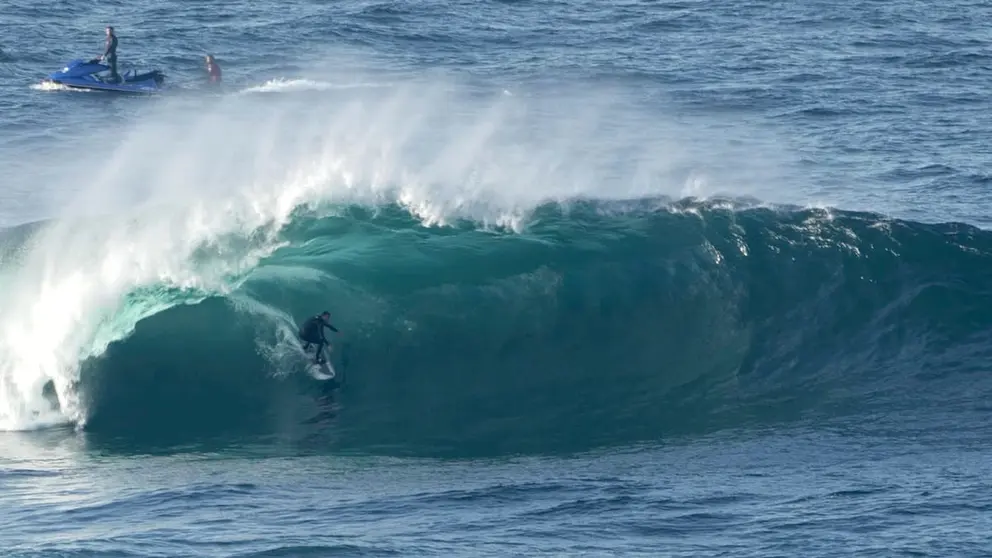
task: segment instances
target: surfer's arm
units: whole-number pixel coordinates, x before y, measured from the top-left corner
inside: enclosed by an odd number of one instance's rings
[[[105,59],[110,55],[112,50],[116,51],[116,38],[111,38],[106,41],[105,51],[101,57],[101,59]]]
[[[320,337],[326,345],[330,345],[329,341],[326,337],[324,333],[324,327],[328,328],[336,333],[340,331],[332,325],[326,323],[322,323],[322,327],[319,329],[320,333]]]

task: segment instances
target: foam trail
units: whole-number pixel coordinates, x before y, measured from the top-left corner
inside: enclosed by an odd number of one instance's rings
[[[39,83],[31,84],[29,88],[39,91],[59,91],[82,92],[89,92],[89,91],[82,89],[68,87],[61,84],[50,82],[41,82]]]
[[[298,79],[276,78],[267,81],[260,85],[248,87],[241,92],[242,94],[271,93],[314,92],[327,91],[331,90],[385,88],[391,87],[393,84],[386,82],[364,81],[355,82],[349,81],[336,83],[306,79]]]
[[[693,130],[658,124],[648,131],[623,97],[586,91],[571,97],[484,96],[450,83],[414,84],[374,93],[327,89],[320,98],[233,95],[222,99],[179,99],[165,102],[125,130],[107,165],[74,195],[62,218],[52,222],[26,246],[20,262],[4,266],[0,303],[0,429],[19,429],[61,421],[86,422],[74,389],[81,360],[101,355],[109,344],[128,335],[142,319],[176,305],[195,303],[212,294],[232,292],[259,261],[284,245],[283,231],[299,212],[333,212],[337,206],[399,203],[427,224],[442,225],[461,218],[521,229],[530,210],[545,202],[581,196],[619,198],[678,193],[686,179],[684,169],[698,164],[681,148]],[[51,379],[56,385],[61,411],[53,412],[40,387]],[[273,322],[286,323],[286,316],[273,316]]]

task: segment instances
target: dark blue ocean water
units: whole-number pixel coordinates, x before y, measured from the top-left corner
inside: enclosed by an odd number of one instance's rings
[[[538,556],[982,556],[991,554],[992,236],[990,222],[992,39],[989,3],[594,2],[46,2],[0,0],[0,544],[3,556]],[[40,83],[69,59],[98,56],[107,24],[117,27],[121,69],[163,69],[169,90],[149,98],[71,91]],[[338,390],[311,378],[294,334],[297,323],[324,308],[332,312]],[[222,88],[206,87],[203,54],[215,54],[225,74]]]

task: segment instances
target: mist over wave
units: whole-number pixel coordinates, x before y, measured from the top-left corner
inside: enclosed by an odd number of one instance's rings
[[[441,81],[359,89],[324,87],[317,81],[270,82],[261,88],[274,94],[169,99],[124,131],[107,164],[88,176],[57,218],[8,231],[0,274],[0,429],[26,429],[68,421],[100,432],[200,432],[223,428],[270,432],[299,424],[312,396],[293,337],[299,319],[331,308],[348,348],[352,379],[341,395],[333,443],[353,448],[478,448],[485,451],[535,451],[654,439],[682,431],[770,416],[785,417],[885,393],[896,403],[925,362],[958,352],[985,352],[987,235],[976,229],[886,220],[873,215],[768,206],[742,201],[749,196],[776,203],[797,195],[776,174],[786,158],[762,131],[712,127],[712,122],[657,121],[645,128],[639,100],[619,90],[490,91]],[[65,173],[83,167],[79,160],[64,162]],[[51,381],[59,402],[44,396]],[[724,192],[724,201],[698,201]]]

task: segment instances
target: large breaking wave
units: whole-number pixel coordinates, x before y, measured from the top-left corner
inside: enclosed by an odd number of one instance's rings
[[[992,234],[963,225],[932,225],[885,219],[876,215],[811,209],[750,207],[729,203],[645,199],[625,202],[577,201],[538,207],[521,232],[482,228],[464,221],[447,228],[427,228],[400,207],[344,207],[332,215],[301,211],[275,236],[278,246],[213,289],[156,284],[127,292],[122,302],[93,329],[77,385],[63,378],[61,389],[71,416],[96,432],[208,432],[230,428],[258,432],[278,431],[303,420],[300,398],[316,390],[290,340],[295,322],[323,308],[331,309],[348,345],[348,388],[342,391],[333,442],[341,446],[498,451],[539,451],[659,439],[694,430],[811,415],[886,412],[952,404],[965,382],[975,403],[988,394],[989,382],[979,374],[990,354]],[[38,317],[43,327],[59,328],[60,307]]]
[[[317,116],[312,98],[277,110],[248,96],[191,116],[172,107],[127,132],[111,161],[75,198],[71,216],[6,231],[0,273],[0,428],[13,431],[70,422],[95,433],[178,438],[214,432],[311,434],[316,428],[322,444],[369,451],[536,452],[634,443],[710,429],[812,417],[879,416],[975,406],[991,393],[985,363],[990,355],[992,234],[966,225],[915,223],[868,213],[764,205],[739,197],[699,199],[691,194],[753,180],[753,142],[738,159],[707,141],[693,154],[680,151],[692,138],[659,143],[641,132],[640,119],[587,102],[571,106],[560,98],[538,108],[418,91],[416,95],[335,99]],[[327,308],[343,332],[335,357],[349,380],[329,404],[305,373],[293,336],[300,319]]]

